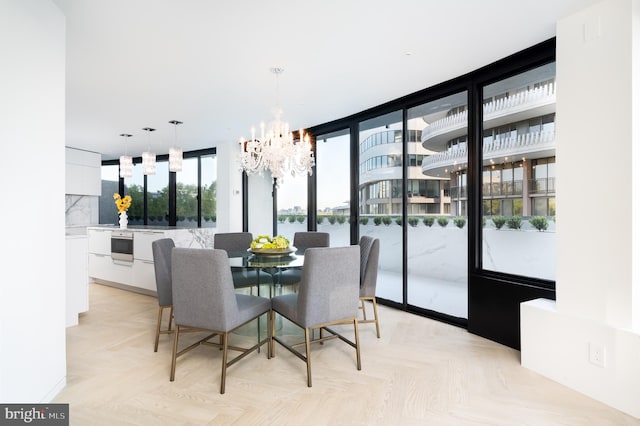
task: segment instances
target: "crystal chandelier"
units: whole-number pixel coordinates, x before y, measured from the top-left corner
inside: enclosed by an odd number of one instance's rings
[[[120,178],[128,178],[132,177],[133,173],[133,164],[131,156],[126,155],[126,138],[133,136],[130,134],[126,134],[124,133],[119,135],[125,138],[125,155],[120,156],[119,161]]]
[[[177,146],[177,129],[178,125],[183,124],[181,121],[173,120],[168,123],[174,124],[175,136],[174,142],[174,146],[169,149],[169,170],[172,172],[177,172],[182,171],[183,159],[183,153],[182,149]]]
[[[156,157],[155,153],[150,151],[150,133],[156,130],[150,127],[146,127],[142,129],[148,132],[149,147],[148,151],[142,152],[142,166],[144,175],[155,175],[156,171]]]
[[[285,175],[300,176],[307,174],[311,175],[315,162],[309,136],[301,129],[296,141],[288,123],[281,121],[282,110],[277,106],[274,111],[274,119],[266,130],[262,122],[260,138],[256,138],[255,128],[251,128],[251,139],[247,141],[242,137],[240,141],[240,160],[241,170],[249,174],[261,174],[265,169],[270,172],[277,187],[281,183]],[[270,69],[277,77],[285,70],[275,67]]]

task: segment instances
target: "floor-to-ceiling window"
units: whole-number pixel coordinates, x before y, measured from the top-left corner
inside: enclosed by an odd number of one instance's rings
[[[467,327],[470,331],[519,349],[519,303],[538,297],[554,298],[554,267],[548,258],[554,254],[555,178],[555,40],[549,40],[476,71],[359,113],[308,129],[316,138],[317,161],[316,180],[309,179],[309,205],[317,204],[317,229],[332,232],[331,246],[355,243],[360,235],[371,235],[381,240],[377,296],[381,302]],[[539,238],[547,244],[531,257],[526,238]],[[340,212],[347,217],[338,227]],[[346,129],[334,134],[335,129]]]
[[[295,232],[302,232],[307,231],[308,227],[307,187],[308,175],[301,176],[288,176],[283,181],[279,183],[276,190],[277,196],[277,234],[282,235],[292,241]]]
[[[404,142],[403,137],[404,128],[402,111],[396,111],[362,121],[358,124],[359,164],[359,235],[366,235],[380,239],[380,252],[377,293],[380,297],[399,303],[403,303],[403,228],[404,192],[403,188],[404,172]]]
[[[463,91],[413,107],[408,110],[407,130],[421,131],[416,145],[409,137],[407,147],[413,150],[419,150],[424,156],[421,162],[407,168],[409,179],[415,179],[434,190],[421,193],[407,191],[408,201],[407,207],[420,204],[422,214],[416,215],[408,211],[407,244],[407,301],[410,305],[459,318],[467,318],[467,263],[468,239],[466,210],[467,135],[468,123],[467,92]],[[453,195],[447,188],[456,188]]]
[[[483,176],[482,194],[484,223],[481,267],[485,270],[551,280],[555,279],[555,125],[555,63],[550,63],[483,86],[482,158]]]
[[[330,233],[330,246],[345,246],[350,244],[350,206],[351,202],[350,187],[351,183],[350,174],[350,163],[351,159],[349,129],[316,136],[316,165],[315,169],[317,186],[317,206],[316,215],[317,231]]]
[[[157,156],[156,174],[145,176],[142,171],[141,159],[135,157],[132,177],[118,178],[118,160],[107,160],[102,163],[102,179],[103,193],[101,197],[99,207],[100,223],[117,223],[117,211],[113,202],[113,192],[120,192],[133,198],[128,213],[129,225],[154,225],[158,226],[177,225],[183,227],[214,227],[216,223],[217,158],[214,149],[206,149],[197,151],[185,152],[182,171],[170,172],[168,165],[168,155]]]

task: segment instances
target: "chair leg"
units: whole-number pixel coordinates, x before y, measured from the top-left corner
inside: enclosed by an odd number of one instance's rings
[[[361,303],[361,308],[363,312],[363,318],[366,322],[367,319],[366,314],[365,302],[363,298],[360,299]]]
[[[305,338],[306,360],[307,371],[308,381],[308,387],[312,387],[311,367],[310,346],[310,337],[309,328],[305,328]]]
[[[172,354],[171,370],[170,375],[170,381],[174,381],[175,377],[176,362],[178,343],[180,330],[180,326],[178,324],[174,333],[174,340]]]
[[[162,319],[163,311],[164,308],[161,306],[159,306],[158,313],[157,324],[155,337],[154,352],[157,352],[158,348],[160,331]]]
[[[223,394],[225,393],[225,386],[226,374],[227,364],[228,342],[228,333],[223,333],[221,336],[223,348],[222,370],[221,375],[221,384],[220,393]]]
[[[357,360],[357,370],[361,370],[361,358],[360,353],[359,336],[358,321],[355,317],[353,323],[354,323],[355,345]]]
[[[273,315],[274,315],[272,310],[268,310],[270,311],[267,311],[267,331],[266,329],[267,335],[267,356],[269,360],[272,356],[272,351],[273,321],[274,323]]]
[[[381,338],[380,337],[379,318],[378,317],[377,304],[375,296],[374,298],[373,296],[372,300],[374,315],[374,319],[376,328],[377,338]]]
[[[170,308],[170,316],[169,320],[168,331],[171,331],[172,327],[173,320],[174,316],[173,313],[174,311],[173,304]]]

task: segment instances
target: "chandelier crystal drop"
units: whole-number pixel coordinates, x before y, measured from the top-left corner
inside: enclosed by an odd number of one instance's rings
[[[305,135],[304,131],[300,129],[296,141],[288,123],[282,121],[282,110],[278,106],[274,110],[274,119],[266,130],[263,122],[260,127],[260,139],[256,137],[255,128],[251,128],[251,139],[247,141],[242,137],[240,141],[240,169],[248,174],[260,174],[267,169],[270,173],[277,187],[282,182],[285,176],[293,176],[312,175],[312,169],[315,165],[313,150],[310,141],[309,135]],[[270,69],[277,77],[285,70],[275,67]]]
[[[126,155],[126,141],[125,144],[125,154],[119,157],[119,173],[121,178],[129,178],[133,176],[133,162],[131,156]],[[124,133],[119,135],[125,138],[125,140],[133,135]]]
[[[155,175],[156,171],[156,154],[150,151],[150,143],[149,145],[149,150],[142,153],[142,166],[144,175]],[[148,135],[156,129],[146,127],[142,129],[147,131]],[[150,142],[150,135],[149,138]]]
[[[177,146],[177,129],[178,125],[183,124],[181,121],[173,120],[168,122],[174,125],[175,135],[174,142],[174,146],[169,149],[169,170],[172,172],[177,172],[182,171],[183,163],[183,153],[182,149]]]

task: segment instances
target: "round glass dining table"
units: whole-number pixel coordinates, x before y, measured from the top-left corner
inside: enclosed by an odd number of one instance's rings
[[[292,253],[285,255],[273,255],[255,254],[249,251],[241,252],[228,252],[231,269],[236,271],[241,270],[253,270],[256,274],[256,283],[258,291],[258,296],[260,296],[260,284],[270,284],[269,298],[273,295],[280,284],[278,278],[281,271],[290,268],[299,268],[303,266],[304,262],[304,255]]]

